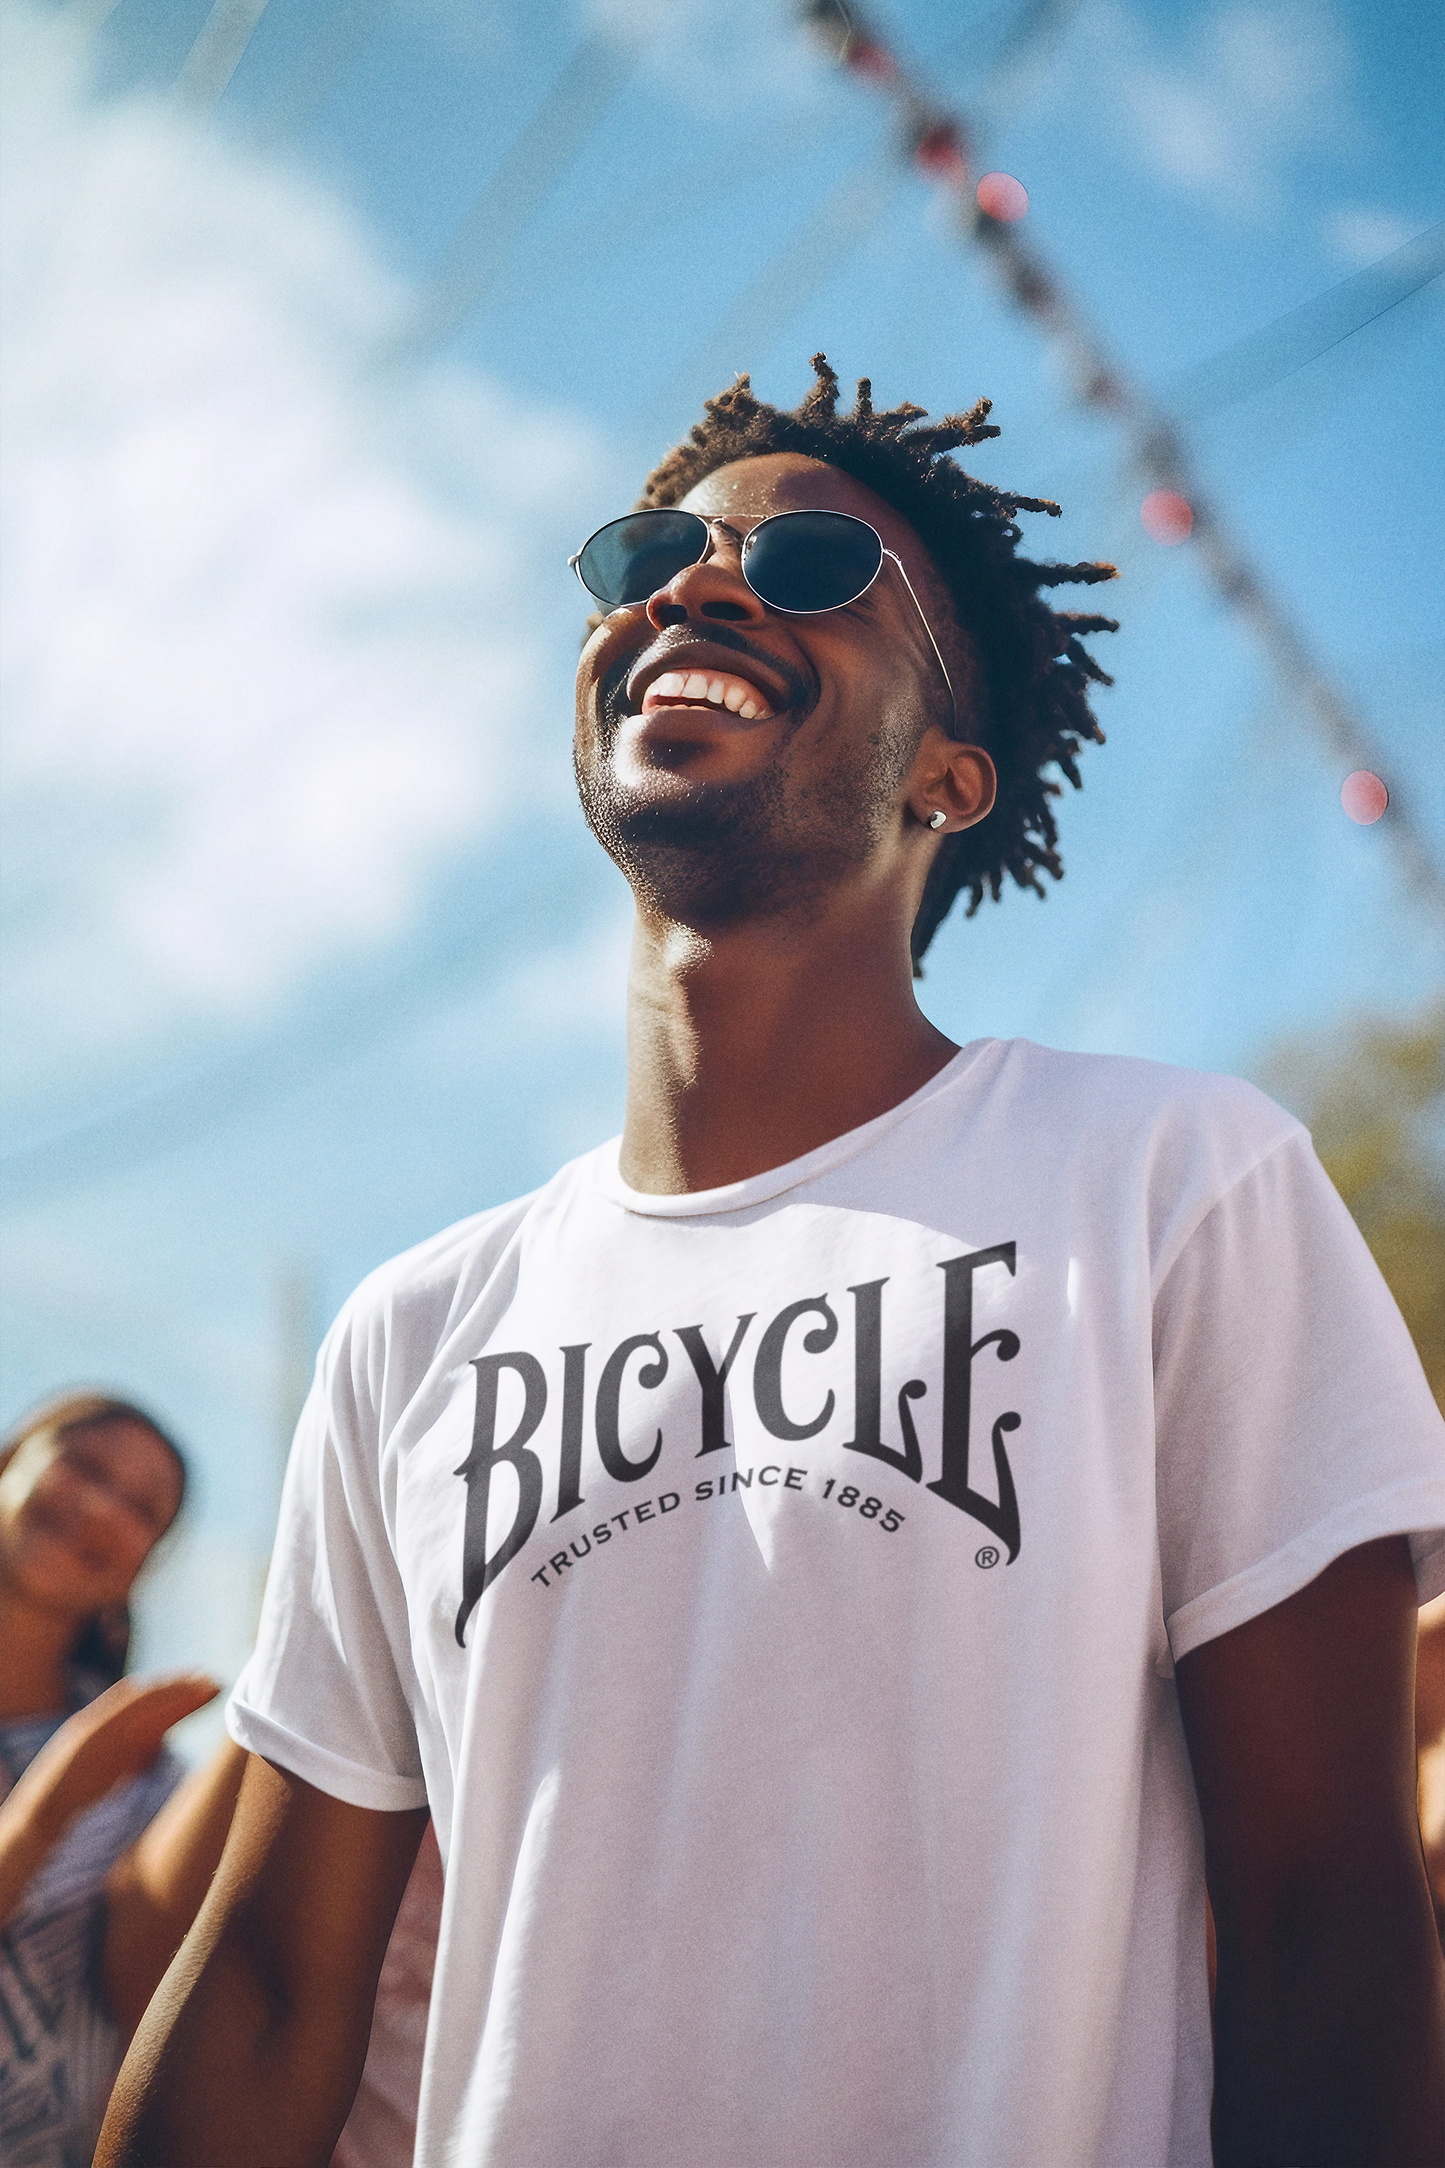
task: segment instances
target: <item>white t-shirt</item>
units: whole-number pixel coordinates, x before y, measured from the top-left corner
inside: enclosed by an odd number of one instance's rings
[[[374,1810],[431,1804],[446,1870],[419,2126],[419,2168],[1207,2168],[1210,2077],[1201,1844],[1171,1661],[1284,1599],[1354,1544],[1410,1531],[1422,1601],[1445,1587],[1445,1434],[1396,1308],[1299,1125],[1245,1083],[983,1040],[894,1110],[783,1168],[706,1194],[642,1197],[621,1183],[615,1143],[572,1163],[532,1197],[464,1222],[371,1276],[329,1334],[294,1450],[259,1644],[230,1705],[234,1736],[330,1793]]]

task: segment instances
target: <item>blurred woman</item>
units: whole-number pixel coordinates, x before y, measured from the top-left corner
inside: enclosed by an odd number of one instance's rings
[[[181,1509],[187,1475],[181,1451],[150,1416],[128,1402],[77,1393],[46,1404],[0,1444],[0,2157],[8,2168],[87,2168],[123,2047],[203,1896],[223,1843],[244,1757],[232,1748],[182,1787],[183,1766],[160,1746],[166,1729],[214,1697],[216,1682],[190,1672],[142,1683],[122,1677],[130,1636],[128,1600],[136,1576]]]

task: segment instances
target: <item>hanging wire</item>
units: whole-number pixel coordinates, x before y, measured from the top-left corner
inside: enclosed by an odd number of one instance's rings
[[[896,198],[901,179],[891,155],[869,152],[843,174],[802,225],[748,282],[705,336],[673,369],[648,402],[642,417],[645,424],[669,424],[681,404],[693,402],[727,373],[747,370],[759,346],[777,335],[779,325],[807,305],[843,261],[882,220]]]
[[[1444,221],[1418,235],[1368,266],[1171,380],[1164,397],[1176,421],[1191,423],[1207,418],[1286,379],[1402,305],[1445,272],[1445,225]]]
[[[296,136],[325,108],[338,83],[347,75],[372,41],[386,7],[386,0],[343,0],[322,15],[291,72],[272,97],[264,120],[252,126],[252,139],[270,146]]]
[[[193,110],[206,114],[215,109],[234,76],[269,0],[216,0],[183,65],[176,87],[178,100]]]
[[[405,321],[377,358],[384,363],[410,363],[443,343],[481,306],[504,271],[519,237],[573,163],[581,147],[618,98],[638,63],[640,49],[604,26],[586,35],[467,211]]]

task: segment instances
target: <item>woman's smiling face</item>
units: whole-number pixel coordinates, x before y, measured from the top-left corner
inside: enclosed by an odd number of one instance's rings
[[[179,1509],[184,1479],[174,1453],[148,1426],[132,1418],[112,1416],[62,1429],[41,1428],[23,1440],[0,1472],[0,1585],[38,1607],[82,1618],[125,1600],[142,1564]]]

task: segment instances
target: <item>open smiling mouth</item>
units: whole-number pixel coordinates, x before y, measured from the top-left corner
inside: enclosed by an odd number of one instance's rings
[[[716,627],[711,638],[664,636],[615,670],[603,692],[604,710],[616,725],[630,719],[644,726],[666,711],[677,718],[686,738],[692,735],[679,719],[689,711],[697,718],[711,717],[723,730],[772,722],[791,712],[803,713],[810,709],[818,691],[808,675],[791,668],[776,657],[757,654],[728,628]]]
[[[646,689],[639,712],[645,714],[659,709],[685,707],[722,709],[744,721],[773,719],[774,711],[763,692],[749,679],[732,673],[713,670],[667,670],[653,680]]]

